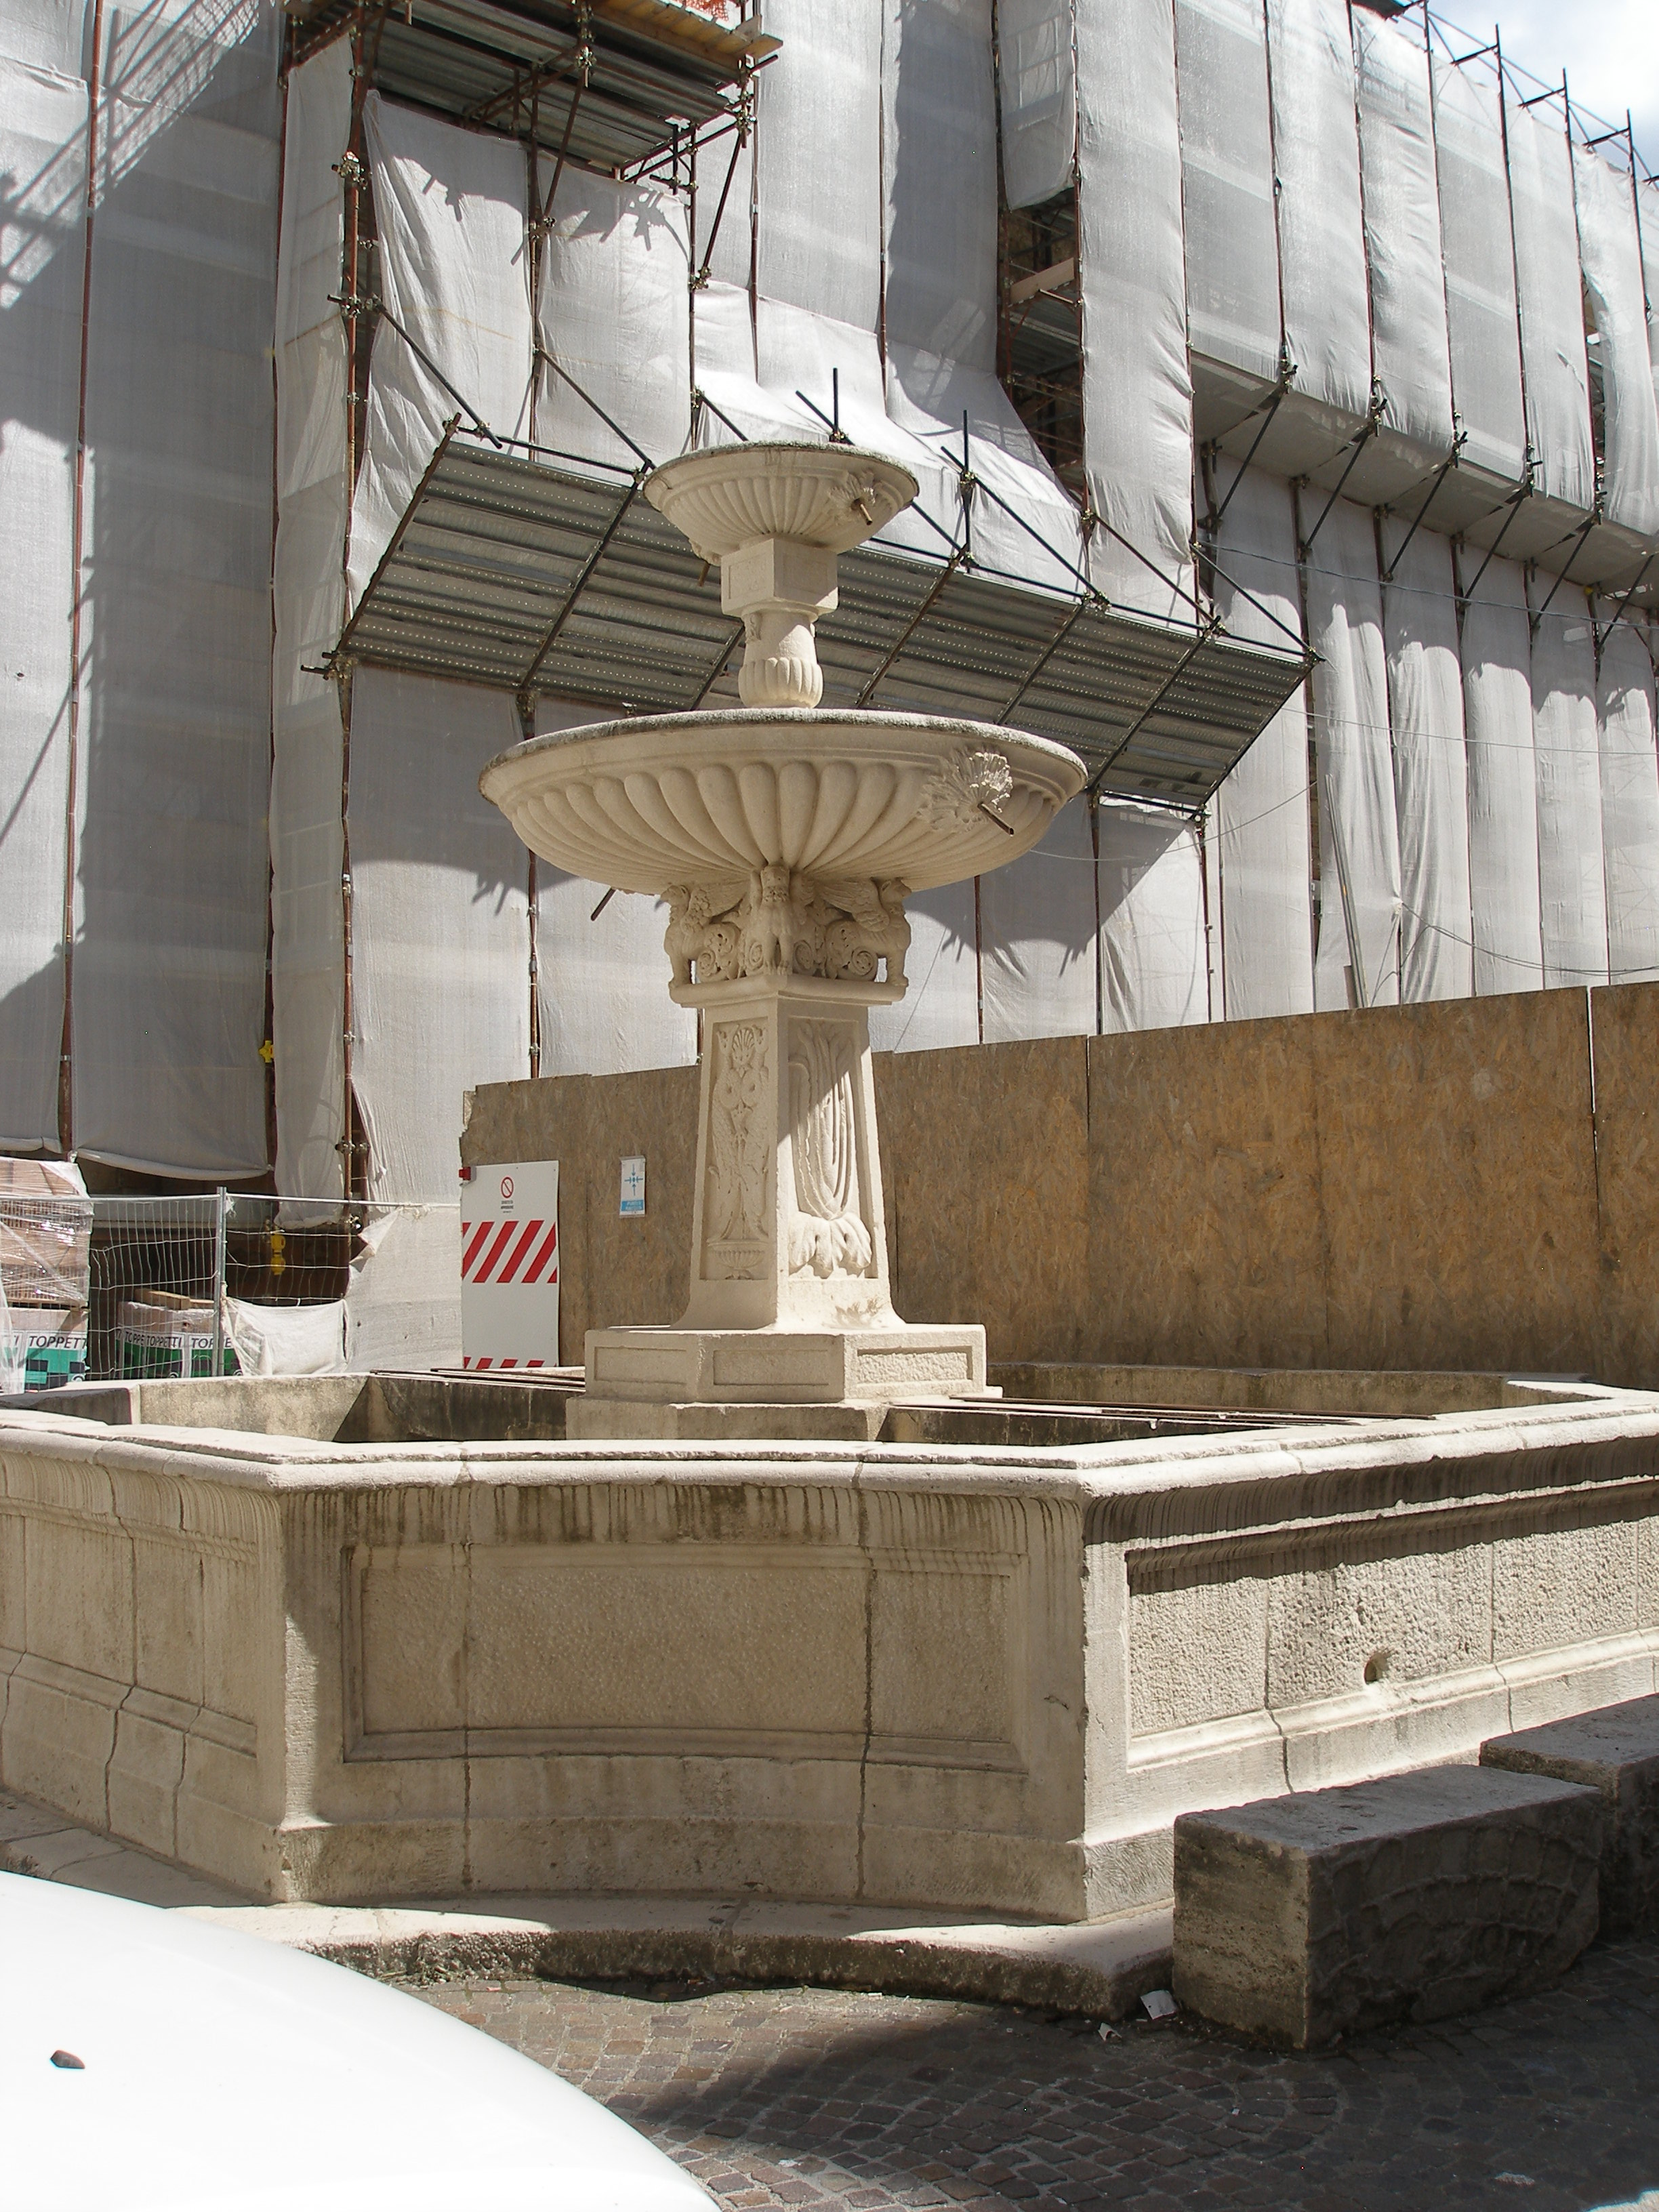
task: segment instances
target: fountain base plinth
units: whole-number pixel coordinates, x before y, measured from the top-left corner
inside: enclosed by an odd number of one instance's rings
[[[883,1326],[814,1331],[796,1327],[753,1329],[621,1327],[588,1332],[586,1340],[586,1391],[567,1404],[567,1432],[571,1437],[811,1438],[873,1439],[893,1400],[919,1396],[981,1397],[988,1395],[984,1332],[978,1325],[906,1324],[895,1317]]]
[[[867,1008],[901,995],[905,929],[896,898],[884,907],[878,885],[842,887],[863,921],[813,921],[823,902],[781,867],[764,870],[738,929],[706,918],[670,929],[683,959],[749,964],[754,972],[673,984],[673,995],[703,1016],[699,1138],[688,1305],[675,1327],[617,1326],[588,1332],[585,1345],[586,1393],[568,1404],[568,1434],[585,1437],[872,1439],[896,1398],[987,1395],[985,1333],[979,1325],[907,1324],[892,1310]],[[865,973],[803,972],[806,960],[821,969],[857,963]],[[889,981],[870,973],[884,955],[896,971]]]

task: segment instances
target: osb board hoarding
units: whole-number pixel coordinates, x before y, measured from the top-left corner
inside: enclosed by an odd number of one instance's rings
[[[1592,1371],[1597,1364],[1597,1215],[1586,995],[1563,991],[1102,1038],[1091,1042],[1091,1284],[1099,1341],[1113,1358],[1211,1364]]]
[[[895,1304],[915,1321],[983,1321],[993,1360],[1074,1358],[1167,1364],[1475,1368],[1598,1374],[1603,1380],[1659,1387],[1659,1162],[1651,1099],[1659,1070],[1659,986],[1633,984],[1144,1033],[876,1057]],[[462,1149],[467,1161],[560,1158],[565,1255],[561,1357],[579,1362],[586,1328],[627,1320],[671,1322],[686,1298],[696,1070],[495,1086],[477,1092]],[[648,1214],[618,1218],[618,1159],[637,1152],[648,1158]]]

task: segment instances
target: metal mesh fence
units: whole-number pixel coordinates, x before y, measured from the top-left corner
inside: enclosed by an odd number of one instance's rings
[[[240,1371],[234,1340],[238,1309],[321,1306],[345,1299],[353,1267],[388,1217],[409,1209],[358,1202],[334,1205],[218,1190],[198,1195],[158,1197],[36,1196],[0,1191],[0,1393],[52,1389],[76,1381],[202,1376]]]

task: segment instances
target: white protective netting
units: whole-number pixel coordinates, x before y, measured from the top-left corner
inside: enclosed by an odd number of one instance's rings
[[[533,345],[526,234],[528,184],[524,151],[514,143],[447,125],[369,94],[363,112],[380,237],[376,262],[380,294],[389,313],[497,435],[522,438],[528,435]],[[363,462],[354,498],[349,574],[354,599],[368,583],[438,443],[444,422],[459,411],[456,402],[387,320],[380,320],[374,332]]]
[[[1647,637],[1629,621],[1613,622],[1612,611],[1603,606],[1601,619],[1613,625],[1605,634],[1597,693],[1609,970],[1613,983],[1659,980],[1659,753],[1656,752],[1655,674]]]
[[[1408,1002],[1469,996],[1473,988],[1468,805],[1461,668],[1451,549],[1448,540],[1420,528],[1406,542],[1409,525],[1385,519],[1381,529],[1384,562],[1394,571],[1382,592],[1400,857],[1401,901],[1401,996]]]
[[[1536,465],[1536,489],[1584,514],[1594,504],[1595,488],[1571,161],[1563,125],[1553,108],[1527,109],[1513,100],[1506,103],[1509,170],[1519,295],[1528,434]]]
[[[1642,249],[1645,294],[1651,310],[1648,323],[1649,346],[1656,394],[1659,394],[1659,185],[1646,178],[1638,183],[1636,197]]]
[[[690,250],[686,200],[659,185],[616,182],[566,166],[542,246],[539,311],[542,346],[653,462],[665,461],[684,450],[690,435]],[[633,470],[640,458],[554,368],[544,364],[537,398],[535,429],[537,443]],[[554,165],[544,160],[540,181],[542,199],[551,187]]]
[[[84,84],[33,59],[0,60],[0,168],[9,179],[0,225],[0,1146],[21,1150],[58,1145],[58,1060],[64,1018],[64,930],[71,736],[74,477],[85,234],[87,93]],[[29,17],[8,15],[0,23],[6,42],[35,52]]]
[[[1352,16],[1371,315],[1373,371],[1384,397],[1383,434],[1396,436],[1425,469],[1447,459],[1453,447],[1452,392],[1428,55],[1419,40],[1359,10]]]
[[[1518,482],[1524,468],[1526,438],[1511,216],[1504,159],[1503,118],[1497,83],[1436,54],[1433,58],[1434,120],[1454,400],[1465,440],[1461,461],[1509,482]]]
[[[1109,800],[1099,805],[1097,824],[1103,1030],[1109,1033],[1205,1023],[1210,1017],[1203,860],[1193,825],[1162,809]]]
[[[350,46],[341,39],[290,75],[286,94],[282,245],[277,282],[277,525],[274,568],[273,769],[270,805],[273,1033],[277,1125],[277,1187],[287,1194],[319,1200],[343,1194],[343,748],[338,687],[312,672],[337,639],[344,617],[343,556],[348,513],[345,343],[338,311],[328,296],[340,289],[343,212],[341,183],[332,167],[344,153],[350,127]]]
[[[402,1206],[372,1217],[364,1224],[365,1249],[354,1260],[345,1300],[345,1364],[350,1371],[425,1370],[462,1364],[459,1206],[453,1200],[428,1206]],[[452,1161],[449,1181],[453,1187],[456,1171]]]
[[[229,1177],[266,1167],[264,1065],[271,616],[272,342],[278,185],[278,11],[255,0],[167,0],[144,10],[106,12],[87,345],[88,494],[82,547],[84,611],[72,1052],[75,1144],[85,1154],[148,1171]]]
[[[869,1018],[872,1044],[876,1050],[934,1049],[975,1043],[979,1038],[979,985],[975,883],[971,880],[912,895],[905,905],[913,938],[905,960],[909,989],[896,1006],[872,1007]]]
[[[1304,417],[1281,410],[1287,420],[1275,430],[1275,451],[1286,453],[1286,466],[1313,466],[1330,459],[1336,441],[1362,420],[1368,408],[1372,375],[1352,55],[1345,0],[1267,0],[1275,167],[1281,186],[1278,204],[1285,337],[1296,369],[1294,390],[1314,405]],[[1299,443],[1285,443],[1299,430]]]
[[[1089,565],[1097,586],[1120,605],[1163,615],[1192,611],[1181,594],[1191,588],[1192,387],[1187,350],[1186,292],[1173,12],[1166,0],[1079,0],[1077,18],[1079,126],[1079,246],[1083,313],[1085,453],[1091,501],[1103,524],[1092,534]]]
[[[882,283],[881,90],[882,9],[872,4],[848,13],[823,0],[802,0],[792,9],[785,44],[760,81],[752,156],[755,376],[759,388],[744,389],[740,313],[730,301],[722,330],[718,301],[709,301],[711,325],[705,339],[700,298],[697,375],[700,385],[748,435],[821,437],[835,409],[832,380],[839,375],[841,422],[856,442],[879,451],[893,451],[894,437],[886,418],[878,340]],[[748,229],[749,210],[728,204],[720,235],[731,283],[749,282],[747,254],[738,267],[737,216]],[[726,442],[731,433],[717,422],[704,427],[708,442]],[[700,199],[717,198],[699,173]]]
[[[1400,856],[1388,714],[1386,661],[1372,516],[1345,501],[1337,501],[1320,529],[1305,571],[1309,644],[1322,657],[1312,675],[1320,848],[1321,894],[1316,965],[1316,1005],[1321,1012],[1398,1000],[1401,906]],[[1309,514],[1309,494],[1303,493],[1303,527],[1310,527],[1323,501]]]
[[[1640,240],[1632,178],[1588,148],[1575,147],[1573,162],[1584,298],[1600,359],[1604,407],[1604,510],[1608,520],[1644,537],[1659,531],[1659,410],[1656,407]]]
[[[481,768],[520,737],[511,698],[484,689],[360,668],[351,684],[349,827],[353,885],[354,1086],[370,1147],[369,1197],[398,1202],[443,1199],[455,1189],[463,1091],[477,1085],[522,1079],[529,1074],[530,970],[526,893],[528,855],[502,815],[477,789]]]
[[[1543,981],[1539,883],[1539,830],[1531,685],[1531,649],[1524,570],[1516,562],[1464,554],[1472,588],[1463,617],[1462,650],[1468,783],[1474,992],[1482,996],[1540,988]]]
[[[1300,687],[1260,735],[1216,793],[1213,848],[1219,867],[1218,917],[1212,900],[1212,927],[1218,921],[1224,958],[1225,1018],[1279,1016],[1313,1011],[1307,695]],[[1283,482],[1251,469],[1235,489],[1236,464],[1218,470],[1217,496],[1228,501],[1217,548],[1216,601],[1229,632],[1241,640],[1288,649],[1300,625],[1291,493]]]
[[[998,71],[1000,100],[1004,193],[1008,206],[1017,209],[1042,204],[1071,184],[1075,165],[1077,118],[1072,0],[999,0],[997,13]]]
[[[1278,247],[1273,197],[1273,165],[1264,22],[1260,0],[1178,0],[1176,11],[1189,336],[1194,353],[1238,370],[1267,387],[1278,375],[1280,338]]]
[[[79,77],[84,66],[87,0],[0,0],[0,58],[22,64],[25,68],[73,79]],[[27,94],[23,94],[21,106],[10,105],[19,96],[17,86],[12,85],[4,112],[13,119],[27,113]]]
[[[1066,590],[1083,557],[1077,507],[1055,480],[995,375],[998,263],[994,106],[989,0],[949,9],[902,6],[889,1],[884,80],[884,320],[887,410],[921,480],[921,504],[939,529],[904,516],[885,536],[937,555],[959,524],[958,473],[965,417],[971,470],[985,489],[973,501],[974,556],[987,568]]]
[[[605,1074],[692,1062],[697,1054],[696,1014],[673,1004],[668,995],[669,963],[662,944],[669,912],[660,900],[617,892],[595,916],[604,888],[538,861],[535,871],[541,1074]],[[538,736],[601,719],[594,709],[544,699],[537,708]]]
[[[1062,809],[1037,847],[1019,859],[980,878],[981,983],[983,997],[983,1033],[986,1042],[1096,1032],[1097,1022],[1096,867],[1089,805],[1079,799]]]
[[[1547,988],[1607,981],[1607,924],[1602,848],[1601,782],[1594,644],[1590,616],[1580,592],[1565,584],[1533,632],[1532,679],[1544,981]],[[1539,606],[1547,598],[1554,580],[1534,578],[1532,588]]]

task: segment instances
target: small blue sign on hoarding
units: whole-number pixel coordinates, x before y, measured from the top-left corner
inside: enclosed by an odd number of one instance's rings
[[[642,1217],[646,1212],[646,1162],[644,1157],[627,1157],[621,1159],[619,1212],[623,1217]]]

